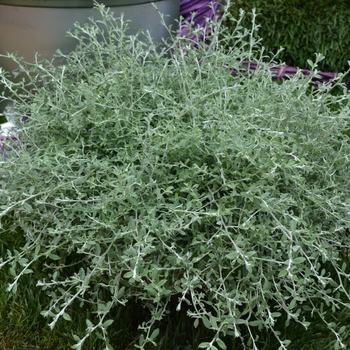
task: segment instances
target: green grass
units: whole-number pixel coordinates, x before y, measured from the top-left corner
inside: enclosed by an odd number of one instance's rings
[[[5,292],[6,286],[10,281],[10,277],[2,271],[0,277],[0,350],[68,350],[74,344],[70,324],[66,322],[58,322],[54,330],[49,329],[46,319],[40,315],[41,306],[47,297],[33,285],[31,277],[26,276],[26,281],[16,295]],[[208,332],[201,324],[196,329],[193,325],[193,321],[186,317],[186,309],[180,313],[175,311],[176,304],[174,299],[173,310],[160,324],[160,339],[156,347],[149,347],[149,349],[162,350],[186,350],[197,349],[198,344],[206,339]],[[147,317],[148,313],[141,305],[134,300],[127,304],[127,307],[116,310],[114,314],[115,322],[111,336],[111,343],[116,350],[129,350],[134,349],[134,342],[137,342],[137,326],[140,319]],[[294,350],[332,350],[334,339],[331,332],[322,323],[315,320],[307,331],[303,328],[296,325],[285,328],[282,323],[276,328],[283,334],[287,333],[287,337],[293,341],[287,349]],[[278,345],[274,336],[266,331],[260,333],[259,349],[264,350],[277,349]],[[86,310],[75,308],[73,321],[76,327],[78,323],[82,336],[85,329],[85,320],[88,316]],[[326,310],[330,313],[333,313],[334,321],[346,326],[349,324],[350,316],[349,312]],[[91,338],[86,341],[83,350],[99,350],[105,349],[100,341]],[[243,350],[243,347],[239,341],[226,338],[226,343],[231,350]],[[347,326],[345,337],[347,346],[350,346],[350,331]],[[5,245],[0,244],[1,249]]]
[[[48,322],[40,313],[48,298],[33,282],[42,276],[25,275],[16,294],[6,292],[7,285],[13,281],[8,271],[0,268],[0,350],[69,350],[74,343],[71,327],[71,323],[60,320],[52,331],[48,326]],[[188,308],[182,308],[181,312],[176,312],[177,298],[173,297],[170,303],[170,312],[159,325],[160,331],[160,338],[156,347],[149,347],[149,349],[160,350],[188,350],[197,349],[198,345],[210,335],[209,331],[200,323],[198,327],[194,327],[194,320],[187,317]],[[150,312],[139,303],[136,298],[129,302],[123,307],[113,311],[113,318],[115,322],[111,330],[111,343],[115,350],[129,350],[134,349],[134,345],[138,340],[138,325],[140,321],[148,319]],[[321,321],[315,318],[308,330],[294,323],[287,328],[283,325],[286,320],[280,320],[276,327],[277,331],[292,341],[288,350],[329,350],[334,349],[334,336]],[[24,233],[18,229],[6,230],[6,227],[10,227],[10,221],[3,218],[1,222],[4,228],[0,243],[0,256],[4,256],[6,249],[20,247],[24,240]],[[330,314],[334,322],[347,327],[343,335],[346,347],[350,347],[350,311],[325,309],[324,311]],[[85,319],[90,317],[88,310],[74,305],[74,310],[70,314],[76,330],[83,336],[85,331]],[[278,344],[273,334],[262,331],[259,335],[259,350],[278,349]],[[85,343],[83,349],[88,350],[104,350],[103,342],[91,337]],[[228,350],[244,350],[240,340],[226,337],[225,341],[228,346]],[[248,334],[244,335],[248,338]]]
[[[6,292],[6,285],[10,282],[9,277],[2,273],[0,277],[1,292],[0,303],[0,350],[25,350],[29,349],[52,350],[62,350],[69,349],[73,343],[73,340],[69,326],[63,322],[59,322],[53,331],[48,327],[47,321],[40,313],[42,304],[46,297],[31,283],[32,279],[27,277],[25,282],[22,286],[26,283],[26,287],[21,287],[16,295]],[[78,324],[79,320],[85,320],[86,315],[82,312],[76,312],[74,321]],[[88,349],[97,349],[95,346],[95,340],[92,339],[86,343]]]

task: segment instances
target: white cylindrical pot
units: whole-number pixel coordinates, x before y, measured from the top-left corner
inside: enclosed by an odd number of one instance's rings
[[[97,11],[93,9],[93,0],[0,0],[0,54],[6,54],[6,52],[16,52],[28,62],[34,61],[35,53],[39,53],[41,58],[51,59],[56,50],[60,49],[64,54],[70,52],[76,47],[76,40],[66,37],[66,31],[74,29],[74,22],[82,24],[88,22],[89,17],[98,15]],[[161,19],[158,11],[163,14],[166,23],[176,29],[176,20],[179,15],[179,0],[106,0],[102,2],[109,7],[117,18],[123,13],[125,20],[130,20],[128,34],[135,34],[139,29],[148,30],[155,42],[161,42],[162,38],[166,39],[169,35],[168,31],[160,23]],[[0,58],[0,66],[7,71],[13,71],[16,67],[11,60],[4,58]],[[157,10],[152,4],[156,4]]]

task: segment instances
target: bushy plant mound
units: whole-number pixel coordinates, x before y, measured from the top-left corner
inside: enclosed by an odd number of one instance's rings
[[[278,58],[289,65],[307,69],[307,61],[315,52],[324,54],[327,58],[319,64],[320,71],[343,72],[349,68],[348,62],[350,55],[350,30],[348,25],[350,12],[350,2],[346,0],[272,0],[268,1],[262,0],[238,0],[232,3],[230,11],[234,17],[238,16],[240,9],[250,13],[254,7],[258,15],[256,22],[260,26],[259,33],[263,40],[263,44],[268,51],[276,52],[281,47],[285,48]],[[244,26],[250,26],[251,19],[247,16],[244,20]]]
[[[77,304],[91,310],[84,337],[75,336],[76,348],[80,348],[88,336],[96,333],[109,349],[108,330],[113,321],[112,313],[132,300],[139,300],[150,313],[150,320],[140,325],[140,337],[134,347],[144,349],[159,339],[159,324],[169,309],[169,300],[176,301],[177,310],[186,307],[195,327],[202,324],[212,331],[212,337],[198,347],[209,349],[226,348],[225,337],[240,338],[249,347],[257,349],[257,331],[266,330],[275,336],[282,350],[290,343],[275,329],[278,322],[298,322],[306,328],[313,318],[323,322],[334,332],[336,344],[342,345],[341,335],[343,331],[323,310],[328,306],[334,309],[350,309],[348,255],[350,218],[348,193],[350,144],[347,134],[350,109],[346,92],[336,97],[328,93],[331,88],[325,86],[310,92],[309,81],[300,74],[280,84],[273,83],[268,67],[256,71],[249,76],[242,71],[235,77],[231,75],[231,69],[239,70],[239,62],[250,59],[254,51],[259,51],[252,31],[240,27],[242,18],[237,19],[237,30],[229,35],[220,23],[209,23],[212,33],[195,47],[190,38],[194,31],[182,38],[173,36],[171,45],[158,47],[149,39],[125,36],[125,24],[122,18],[117,20],[102,6],[98,6],[103,19],[77,28],[71,35],[79,41],[76,50],[68,55],[58,54],[66,63],[57,67],[49,63],[21,64],[20,70],[27,78],[15,85],[3,74],[1,79],[13,92],[18,141],[7,140],[8,158],[1,161],[1,218],[24,232],[24,245],[19,249],[9,249],[0,265],[15,277],[8,289],[15,292],[23,274],[30,274],[52,299],[41,313],[49,318],[52,328],[61,317],[69,322],[72,305]],[[224,41],[235,36],[236,44],[228,53],[222,49]],[[21,123],[23,115],[30,116],[27,122]],[[201,29],[195,29],[195,35],[203,35]]]

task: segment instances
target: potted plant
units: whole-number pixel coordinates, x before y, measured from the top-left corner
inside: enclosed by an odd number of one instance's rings
[[[66,37],[66,32],[74,28],[74,22],[87,23],[89,16],[98,15],[93,8],[94,0],[0,0],[0,55],[9,52],[16,52],[27,61],[33,61],[36,53],[40,53],[40,58],[51,59],[56,50],[60,49],[64,54],[73,50],[76,44],[74,39]],[[164,15],[165,24],[175,26],[174,22],[179,16],[179,0],[104,0],[103,3],[111,9],[117,17],[124,13],[124,18],[131,21],[129,33],[134,34],[140,29],[149,30],[155,42],[160,42],[169,35],[165,27],[161,25],[161,18],[158,11]],[[0,56],[0,66],[7,71],[11,71],[17,68],[12,60]],[[156,4],[155,8],[152,3]]]

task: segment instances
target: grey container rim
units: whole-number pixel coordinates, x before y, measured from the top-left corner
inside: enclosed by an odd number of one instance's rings
[[[94,7],[94,0],[0,0],[0,5],[16,6],[21,7],[30,7],[53,8],[90,8]],[[163,0],[104,0],[103,3],[107,6],[129,6],[161,1]]]

